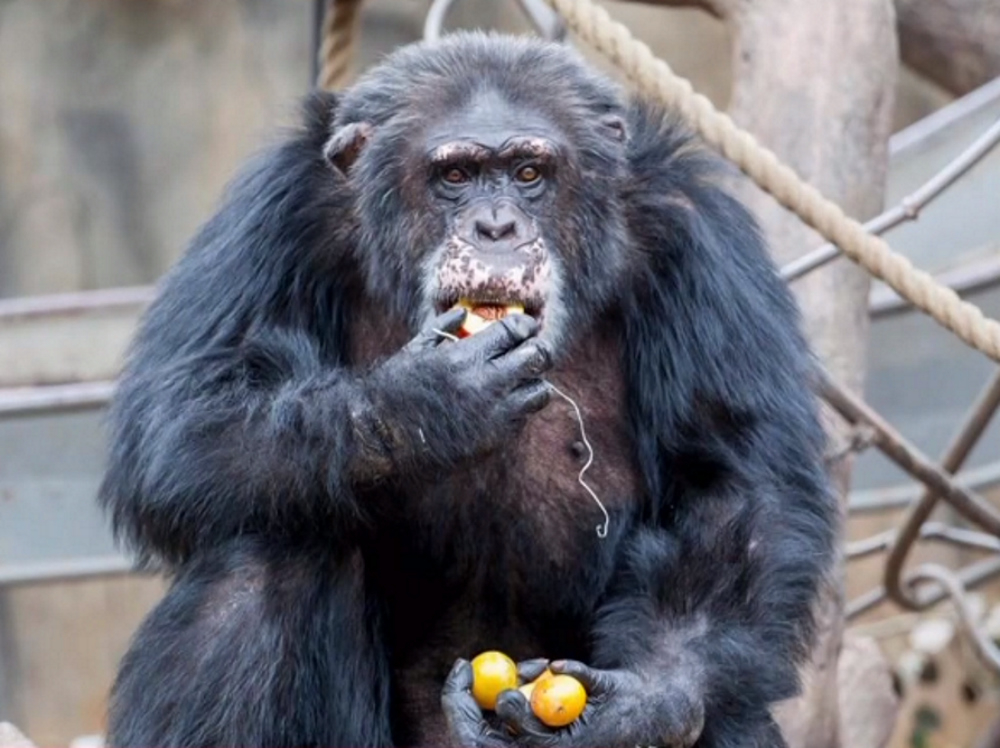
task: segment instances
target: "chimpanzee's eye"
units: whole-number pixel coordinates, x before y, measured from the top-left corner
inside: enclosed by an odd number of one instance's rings
[[[443,179],[450,184],[457,185],[467,182],[469,178],[467,173],[463,170],[457,167],[451,167],[444,172]]]
[[[519,182],[527,184],[535,182],[540,178],[541,174],[539,169],[534,166],[528,165],[520,168],[516,174],[516,178]]]

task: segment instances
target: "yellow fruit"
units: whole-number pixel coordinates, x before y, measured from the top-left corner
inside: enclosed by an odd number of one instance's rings
[[[467,314],[465,319],[458,331],[457,336],[460,338],[465,338],[476,334],[487,328],[492,322],[481,317],[470,309]]]
[[[540,682],[548,678],[553,677],[553,673],[547,668],[536,679],[525,684],[519,687],[519,689],[526,698],[530,702],[534,688]]]
[[[575,721],[582,713],[586,704],[587,694],[581,683],[571,676],[559,674],[546,678],[544,676],[535,681],[530,700],[532,710],[536,717],[549,727],[563,727]]]
[[[466,318],[459,330],[457,336],[462,339],[478,333],[485,329],[494,322],[510,314],[517,313],[524,313],[524,306],[520,304],[512,304],[504,306],[492,304],[478,305],[466,299],[460,299],[457,306],[467,309]]]
[[[503,653],[496,651],[487,651],[474,658],[471,663],[474,677],[472,691],[473,696],[481,708],[491,710],[495,708],[498,695],[505,690],[517,688],[518,682],[517,667],[513,660]]]

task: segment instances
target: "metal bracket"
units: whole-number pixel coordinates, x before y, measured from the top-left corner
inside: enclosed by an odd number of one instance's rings
[[[518,0],[519,5],[537,31],[542,37],[551,41],[564,42],[567,32],[567,28],[561,17],[542,0]],[[424,40],[433,42],[439,40],[441,36],[445,18],[455,0],[434,0],[426,16],[424,28]]]

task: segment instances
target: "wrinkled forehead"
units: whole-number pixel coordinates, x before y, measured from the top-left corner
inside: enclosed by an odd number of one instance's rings
[[[557,149],[563,139],[555,123],[536,107],[524,102],[515,101],[494,88],[486,88],[475,92],[449,113],[430,117],[425,130],[424,151],[431,154],[444,152],[455,143],[470,144],[498,154],[515,143],[529,147]]]

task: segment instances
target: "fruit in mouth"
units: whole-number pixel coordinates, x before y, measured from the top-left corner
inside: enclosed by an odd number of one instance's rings
[[[459,338],[465,338],[476,334],[487,328],[492,323],[514,313],[522,314],[526,311],[524,305],[518,303],[502,304],[482,304],[466,299],[460,299],[456,305],[467,310],[466,318],[457,333]]]

